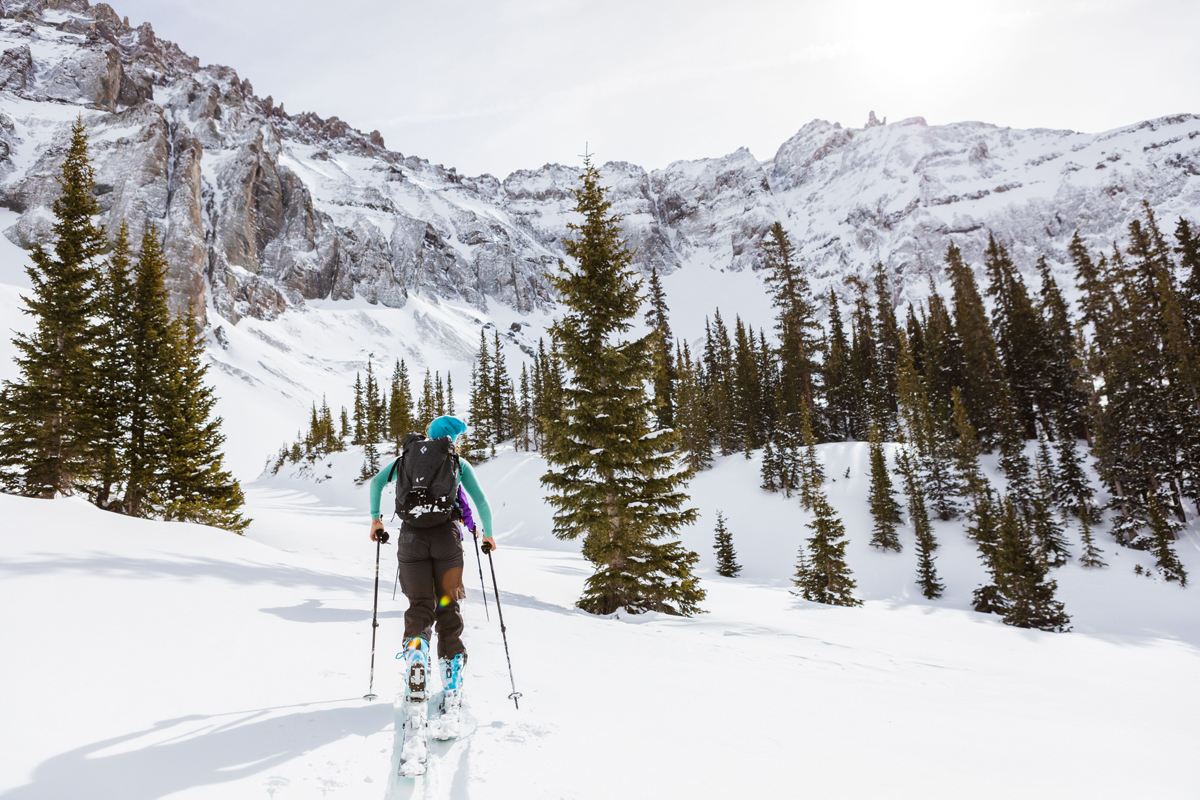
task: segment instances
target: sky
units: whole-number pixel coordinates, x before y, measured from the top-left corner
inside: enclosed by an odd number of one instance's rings
[[[683,159],[723,156],[743,146],[765,161],[804,124],[817,118],[861,128],[871,110],[893,122],[920,115],[931,124],[976,120],[1020,128],[1045,127],[1097,132],[1168,114],[1200,111],[1200,3],[1190,0],[770,0],[436,0],[112,0],[113,7],[135,25],[149,20],[158,36],[174,41],[202,62],[228,65],[291,113],[306,111],[340,118],[365,132],[378,128],[390,149],[458,168],[459,174],[503,176],[553,162],[577,165],[586,148],[603,161],[631,161],[652,170]]]

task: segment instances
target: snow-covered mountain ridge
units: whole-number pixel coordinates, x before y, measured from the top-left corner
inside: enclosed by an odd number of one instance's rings
[[[0,0],[0,202],[19,216],[4,232],[22,247],[46,239],[57,172],[69,123],[81,113],[90,128],[101,205],[110,231],[127,219],[136,238],[149,221],[163,231],[173,267],[169,285],[177,308],[189,302],[234,323],[246,316],[272,320],[286,309],[321,299],[353,299],[400,308],[412,293],[455,299],[485,311],[490,297],[522,314],[554,305],[543,272],[560,257],[579,169],[551,164],[505,177],[462,177],[453,169],[388,150],[378,133],[364,134],[339,119],[288,113],[228,67],[206,66],[156,35],[148,23],[132,29],[110,6],[78,0]],[[887,125],[871,116],[863,129],[817,120],[806,125],[764,163],[744,149],[719,158],[683,161],[653,171],[617,160],[602,168],[641,269],[738,272],[758,266],[758,244],[768,224],[781,219],[823,288],[882,260],[905,288],[921,295],[927,274],[936,273],[951,239],[976,262],[991,230],[1009,245],[1019,265],[1029,268],[1040,253],[1060,262],[1076,228],[1095,246],[1111,246],[1145,199],[1166,219],[1195,215],[1200,205],[1200,116],[1182,113],[1095,135],[1042,129],[1016,130],[972,121],[932,127],[918,117]],[[705,279],[713,306],[725,295],[720,278]]]

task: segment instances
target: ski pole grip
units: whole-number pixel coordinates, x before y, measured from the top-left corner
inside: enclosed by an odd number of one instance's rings
[[[490,554],[492,547],[491,543],[485,541],[482,545],[482,550],[484,554]]]

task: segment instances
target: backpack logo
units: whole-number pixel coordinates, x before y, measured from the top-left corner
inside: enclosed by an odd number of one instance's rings
[[[427,452],[427,447],[423,446],[422,445],[420,452],[423,454]]]

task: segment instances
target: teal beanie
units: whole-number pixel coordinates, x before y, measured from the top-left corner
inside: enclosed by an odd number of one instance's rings
[[[437,418],[430,425],[428,431],[428,437],[434,439],[444,437],[450,437],[452,440],[460,434],[465,433],[467,429],[466,424],[460,419],[454,416],[445,415]]]

